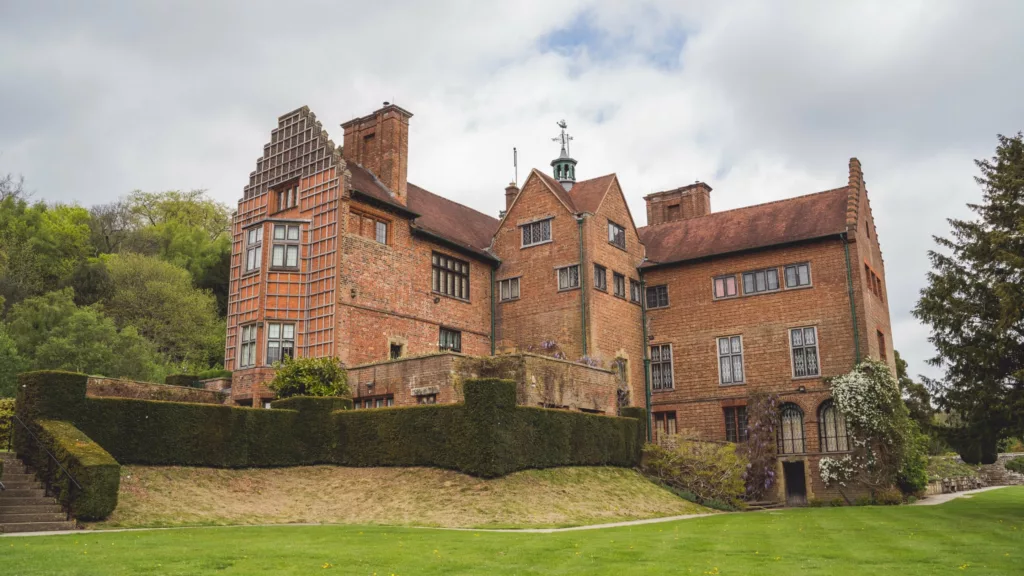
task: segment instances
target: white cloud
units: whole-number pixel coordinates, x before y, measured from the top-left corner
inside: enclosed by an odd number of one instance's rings
[[[965,215],[964,203],[978,198],[972,158],[991,155],[996,135],[1024,129],[1024,76],[1015,73],[1024,57],[1024,3],[989,1],[714,3],[576,1],[456,2],[228,2],[179,4],[7,2],[0,12],[0,171],[21,172],[42,198],[91,204],[110,200],[133,189],[209,188],[223,202],[234,204],[278,115],[308,103],[337,142],[342,137],[338,124],[392,100],[412,111],[410,180],[492,214],[501,208],[503,188],[512,177],[511,147],[519,147],[521,178],[532,166],[546,169],[556,150],[554,120],[569,120],[581,177],[618,172],[635,215],[643,224],[643,194],[700,179],[713,185],[713,207],[723,209],[844,185],[848,157],[862,159],[885,255],[895,343],[917,373],[937,374],[923,362],[931,353],[926,330],[908,314],[924,281],[931,234],[946,232],[945,217]]]

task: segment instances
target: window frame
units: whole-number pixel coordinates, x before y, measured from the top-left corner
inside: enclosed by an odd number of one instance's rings
[[[788,264],[782,266],[783,272],[782,285],[785,290],[804,289],[810,288],[814,286],[812,267],[809,261],[803,261],[805,262],[800,262]],[[797,268],[797,280],[798,284],[794,286],[789,286],[789,279],[787,270],[791,268]],[[807,284],[799,284],[799,268],[802,266],[806,266],[807,270]]]
[[[263,223],[247,228],[243,230],[243,238],[245,245],[243,266],[244,268],[244,274],[258,273],[262,266]],[[254,263],[250,266],[250,254],[254,254]],[[252,238],[255,231],[255,240]]]
[[[810,326],[800,326],[787,329],[787,335],[791,365],[791,371],[792,379],[796,380],[811,379],[817,379],[822,377],[821,357],[820,348],[821,344],[817,325]],[[794,348],[792,333],[797,330],[804,331],[809,329],[813,330],[815,341],[813,345],[815,352],[815,361],[817,368],[817,374],[798,376],[796,370],[796,363],[794,354],[795,348],[804,349],[811,347],[805,343]],[[801,338],[804,343],[806,341],[802,332]]]
[[[296,342],[296,322],[272,321],[266,322],[265,341],[266,348],[265,365],[272,366],[275,361],[271,361],[271,343],[278,343],[279,357],[276,361],[283,362],[284,358],[285,342],[291,342],[291,354],[290,358],[295,358]],[[279,336],[275,337],[271,336],[272,326],[277,326]],[[292,332],[291,338],[285,338],[285,327],[290,327]]]
[[[615,297],[623,299],[627,299],[625,277],[624,275],[613,271],[613,288],[612,292]]]
[[[622,250],[626,251],[626,238],[625,227],[620,225],[608,218],[608,225],[607,229],[608,233],[608,243]],[[621,245],[615,240],[621,236]],[[613,235],[613,229],[617,233]]]
[[[508,302],[518,300],[521,295],[520,288],[521,290],[521,276],[507,278],[498,280],[498,288],[499,302]],[[504,289],[503,285],[507,283],[509,287],[509,298],[504,298]],[[514,283],[515,289],[515,295],[512,297],[512,287]]]
[[[581,284],[580,279],[580,264],[569,264],[571,265],[560,266],[555,268],[557,292],[565,292],[580,289]],[[576,267],[576,284],[574,285],[568,282],[571,278],[568,272],[568,270]],[[563,288],[561,281],[561,271],[566,269],[567,273],[567,287]]]
[[[461,341],[462,331],[444,326],[440,326],[438,344],[440,352],[453,352],[460,353],[462,352]],[[455,337],[453,339],[454,345],[449,347],[445,347],[445,339],[444,337],[446,333]]]
[[[662,429],[660,425],[663,424],[664,428],[663,432],[666,437],[678,434],[678,420],[677,411],[671,411],[651,412],[652,426],[652,438],[655,442],[659,440]],[[671,421],[671,427],[669,424]]]
[[[666,308],[670,306],[670,300],[668,292],[668,284],[661,284],[654,286],[649,286],[646,288],[644,302],[647,310],[660,309]],[[664,289],[665,303],[661,304],[660,294],[655,292],[656,296],[655,299],[657,305],[652,307],[650,304],[650,293],[652,290],[656,291],[659,289]]]
[[[725,437],[727,442],[739,443],[747,441],[749,437],[749,421],[746,405],[738,405],[736,406],[723,406],[723,416],[725,424]],[[734,439],[730,440],[729,437],[730,423],[732,424]],[[742,414],[742,420],[739,419]]]
[[[675,377],[673,348],[672,343],[648,344],[648,353],[651,388],[652,393],[670,391],[674,390],[674,375]],[[670,372],[669,379],[669,385],[666,387],[663,381],[663,366],[667,363]],[[659,367],[659,375],[661,382],[660,387],[655,388],[654,377],[654,370],[656,363]],[[659,360],[655,363],[654,358],[654,348],[659,348]],[[665,347],[668,349],[669,357],[667,361],[663,357]]]
[[[791,402],[787,402],[782,404],[779,408],[779,426],[777,434],[777,447],[779,455],[793,455],[806,454],[807,452],[805,415],[803,410],[798,404]],[[786,428],[786,412],[796,413],[799,417],[799,429],[800,433],[799,440],[801,443],[799,451],[787,451],[785,434]],[[797,438],[793,437],[789,442],[795,450],[796,442]],[[791,427],[791,431],[796,429]]]
[[[596,263],[594,265],[594,288],[603,292],[608,292],[607,277],[607,268]]]
[[[435,250],[431,254],[431,293],[464,302],[471,302],[471,265],[469,261],[465,261]],[[454,277],[453,289],[452,293],[447,292],[449,283],[446,278],[450,275]],[[465,296],[457,295],[459,285]],[[450,262],[456,268],[446,265]],[[464,279],[464,284],[459,281]]]
[[[271,227],[272,231],[271,238],[271,253],[270,270],[299,270],[301,267],[301,243],[302,229],[300,224],[296,223],[282,223],[274,222]],[[275,253],[280,246],[282,250],[282,264],[278,265],[274,263],[275,257]],[[291,248],[294,248],[295,258],[295,265],[288,265],[288,253]],[[284,237],[279,239],[276,236],[278,229],[284,229]],[[292,230],[296,231],[296,236],[294,239],[289,237]]]
[[[841,453],[850,451],[850,438],[849,429],[846,424],[844,415],[836,407],[833,399],[828,398],[819,405],[818,414],[819,451],[825,453]],[[826,413],[829,409],[835,413],[830,426]],[[830,448],[830,439],[834,446],[834,450]]]
[[[712,286],[713,300],[722,300],[731,299],[739,297],[740,293],[739,287],[740,283],[737,279],[737,273],[714,276],[712,279]],[[731,295],[727,293],[721,296],[718,296],[717,289],[717,284],[719,280],[723,281],[728,280],[732,280],[734,291]],[[723,283],[723,286],[727,287],[727,283]]]
[[[888,359],[885,333],[878,329],[876,329],[876,337],[878,342],[879,350],[879,357],[882,362],[888,363]]]
[[[778,266],[774,267],[769,267],[758,269],[745,271],[739,274],[744,296],[752,296],[773,293],[782,290],[782,280],[779,276]],[[757,290],[756,280],[758,274],[764,274],[765,286],[764,290]],[[754,290],[750,292],[746,291],[747,286],[746,284],[748,275],[753,277],[754,286]],[[769,288],[769,272],[774,272],[776,288]]]
[[[718,337],[715,338],[715,342],[719,379],[719,386],[729,386],[742,385],[746,384],[745,355],[745,349],[742,335],[737,334]],[[725,382],[723,377],[722,366],[722,358],[727,356],[730,360],[730,382]],[[734,369],[735,365],[734,360],[738,355],[740,362],[741,378],[738,382],[734,377],[735,371]],[[729,344],[730,352],[723,356],[721,349],[721,344],[724,339]],[[739,352],[732,352],[733,339],[739,339],[739,343],[740,348]]]
[[[416,396],[416,405],[436,405],[438,393],[431,393],[429,394],[421,394]]]
[[[643,286],[641,282],[637,280],[631,278],[629,279],[630,287],[630,302],[637,304],[643,304]]]
[[[357,217],[360,219],[358,231],[347,233],[390,247],[392,239],[392,221],[386,218],[355,208],[350,208],[349,213],[349,217]],[[373,233],[370,235],[363,235],[363,220],[369,220],[373,222]],[[381,243],[378,237],[378,228],[381,224],[385,227],[385,241]],[[351,228],[351,223],[348,227]]]
[[[554,217],[546,217],[517,225],[520,229],[521,249],[545,244],[553,242],[553,225],[552,221]],[[544,231],[545,225],[546,222],[547,238],[540,241],[532,241],[528,243],[525,242],[526,236],[526,229],[528,228],[532,231],[535,225]],[[531,236],[534,234],[531,232]]]
[[[273,189],[277,202],[275,212],[281,212],[298,206],[299,202],[299,180],[294,180],[286,184],[280,185]]]
[[[257,358],[256,351],[258,344],[258,323],[254,322],[237,326],[239,330],[236,363],[239,369],[251,368],[255,367]],[[247,361],[245,354],[247,349],[251,355],[251,360]],[[251,331],[251,336],[247,340],[245,335],[247,329]]]

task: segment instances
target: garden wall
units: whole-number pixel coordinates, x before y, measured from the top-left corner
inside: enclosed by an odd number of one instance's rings
[[[180,402],[214,404],[225,404],[229,399],[228,395],[220,391],[208,389],[143,382],[121,379],[89,376],[87,383],[86,392],[87,397],[109,397]]]
[[[21,374],[16,411],[28,423],[46,420],[68,423],[83,440],[93,442],[122,464],[180,465],[218,467],[270,467],[330,463],[354,466],[432,466],[457,470],[482,477],[498,476],[522,469],[574,465],[637,465],[645,433],[638,412],[632,410],[630,419],[516,405],[516,384],[506,380],[467,380],[462,384],[465,403],[352,411],[350,400],[334,398],[292,398],[274,402],[274,410],[244,408],[220,405],[87,396],[87,375],[59,372],[38,372]],[[16,451],[31,460],[32,446],[16,438]]]

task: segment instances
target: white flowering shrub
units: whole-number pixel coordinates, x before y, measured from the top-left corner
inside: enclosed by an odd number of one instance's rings
[[[868,360],[859,364],[849,373],[830,379],[831,392],[836,407],[845,419],[850,438],[851,453],[839,458],[825,457],[819,463],[820,476],[825,485],[844,487],[856,483],[877,491],[891,488],[904,473],[908,463],[916,463],[914,446],[916,431],[901,397],[896,379],[886,364],[873,360]]]

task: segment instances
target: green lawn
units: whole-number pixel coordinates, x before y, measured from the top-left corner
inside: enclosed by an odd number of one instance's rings
[[[1024,487],[996,490],[938,506],[795,509],[768,513],[733,514],[636,527],[543,534],[517,534],[425,529],[343,526],[202,528],[116,533],[86,533],[55,537],[0,538],[0,573],[7,575],[82,574],[389,574],[410,575],[433,574],[633,574],[812,575],[859,575],[1024,574],[1024,491]]]

